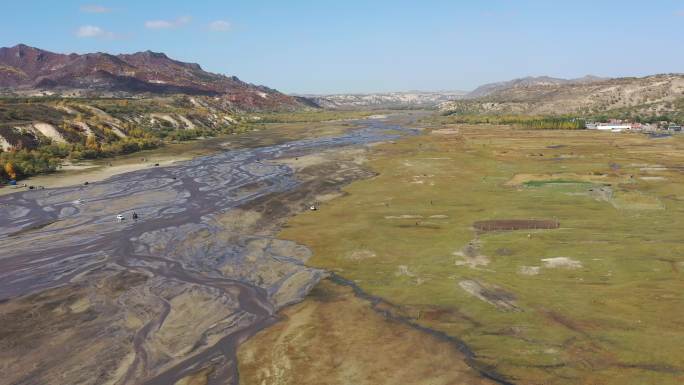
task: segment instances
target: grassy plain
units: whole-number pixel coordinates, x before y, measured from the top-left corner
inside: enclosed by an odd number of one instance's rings
[[[318,211],[305,212],[291,219],[279,238],[294,240],[311,248],[315,254],[308,263],[334,272],[356,283],[364,291],[394,304],[394,310],[417,324],[463,339],[475,353],[478,365],[492,368],[517,384],[681,384],[684,380],[684,243],[681,232],[684,227],[684,137],[653,139],[641,134],[619,134],[585,131],[513,130],[504,126],[435,125],[431,133],[371,148],[367,164],[378,176],[351,184],[343,197],[324,203]],[[477,232],[471,227],[475,221],[513,219],[558,220],[559,229]],[[356,321],[334,326],[349,334],[363,333],[364,323]],[[291,349],[305,349],[307,344],[293,341]],[[321,322],[300,327],[326,328]],[[276,328],[263,333],[280,333]]]

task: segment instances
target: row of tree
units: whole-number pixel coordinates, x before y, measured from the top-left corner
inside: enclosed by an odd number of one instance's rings
[[[55,171],[61,163],[60,159],[52,157],[49,154],[33,150],[18,150],[20,151],[0,152],[0,179],[13,180],[17,180],[28,176]]]
[[[568,116],[561,116],[557,117],[549,116],[523,115],[494,115],[472,114],[449,114],[444,119],[449,123],[479,124],[511,125],[517,128],[530,129],[572,130],[586,128],[585,120],[574,117]]]
[[[193,129],[160,129],[152,132],[139,129],[130,130],[126,138],[116,138],[112,141],[100,141],[93,135],[87,136],[82,143],[49,143],[34,149],[29,149],[18,147],[9,151],[0,151],[0,181],[17,180],[34,175],[55,171],[64,160],[91,160],[112,157],[160,147],[166,142],[177,141],[186,141],[204,137],[210,137],[223,133],[230,133],[243,132],[249,129],[246,124],[217,130],[212,130],[203,128]]]
[[[8,151],[0,151],[0,180],[17,180],[34,175],[55,171],[65,159],[76,160],[105,158],[119,155],[132,153],[143,150],[153,149],[162,145],[164,141],[154,138],[124,138],[118,141],[110,143],[98,143],[93,136],[89,136],[83,144],[79,143],[71,144],[54,143],[41,146],[35,149],[15,149]]]

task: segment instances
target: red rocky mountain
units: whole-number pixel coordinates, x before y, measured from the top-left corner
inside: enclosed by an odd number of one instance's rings
[[[148,51],[131,54],[111,55],[106,53],[72,54],[59,54],[20,44],[9,48],[0,48],[0,88],[11,91],[34,90],[48,90],[60,92],[72,90],[86,91],[90,93],[161,94],[180,94],[220,96],[240,106],[254,108],[296,107],[301,105],[300,101],[270,88],[246,83],[235,77],[211,73],[203,70],[199,64],[182,62],[169,58],[165,54]]]

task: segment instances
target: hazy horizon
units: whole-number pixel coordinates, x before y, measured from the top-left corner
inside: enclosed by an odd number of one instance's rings
[[[605,77],[639,76],[681,72],[684,53],[676,49],[681,40],[684,21],[684,3],[677,1],[656,1],[636,4],[614,1],[597,2],[581,1],[548,4],[544,2],[497,0],[482,4],[466,2],[428,1],[419,4],[408,1],[377,1],[370,4],[356,0],[343,3],[301,1],[285,3],[274,1],[225,3],[215,0],[200,4],[175,1],[141,3],[130,1],[92,3],[69,0],[57,3],[45,1],[8,4],[4,6],[6,22],[0,25],[0,46],[12,46],[21,43],[60,53],[106,52],[115,54],[149,50],[163,52],[175,59],[199,64],[208,71],[237,76],[246,81],[271,87],[287,93],[318,94],[451,90],[469,91],[483,84],[530,76],[574,78],[590,75]],[[31,29],[26,26],[27,14],[31,16]]]

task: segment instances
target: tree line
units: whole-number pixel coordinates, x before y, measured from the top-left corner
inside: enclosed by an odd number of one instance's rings
[[[558,116],[560,117],[548,116],[520,115],[494,115],[472,114],[448,114],[444,116],[447,123],[478,124],[510,125],[516,128],[525,129],[573,130],[586,128],[586,123],[584,119],[570,116]]]

